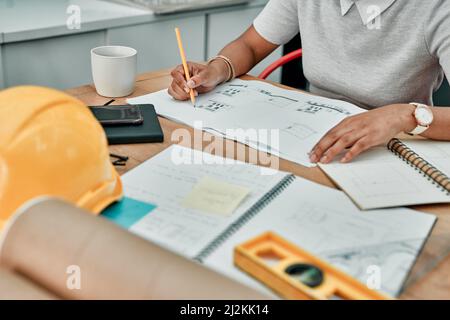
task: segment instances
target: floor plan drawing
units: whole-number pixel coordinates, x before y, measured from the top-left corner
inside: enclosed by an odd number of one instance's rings
[[[209,257],[209,263],[218,270],[227,271],[229,275],[257,287],[245,274],[232,269],[233,262],[232,255],[234,246],[265,232],[270,231],[278,234],[300,248],[321,258],[332,265],[354,277],[364,284],[377,285],[381,291],[395,297],[402,291],[403,285],[436,220],[434,216],[425,214],[404,208],[368,211],[362,212],[340,191],[325,187],[297,178],[278,196],[237,232],[219,249]]]
[[[284,134],[290,135],[300,140],[303,140],[308,138],[318,133],[315,130],[308,126],[301,123],[292,123],[287,127],[281,130]]]
[[[195,108],[191,106],[189,102],[183,102],[172,99],[165,90],[128,100],[129,104],[140,104],[149,103],[154,105],[158,114],[173,120],[193,126],[195,122],[201,121],[205,129],[223,137],[233,139],[262,151],[274,150],[285,159],[308,166],[315,166],[310,163],[308,153],[324,134],[348,116],[363,112],[364,110],[347,102],[319,97],[293,90],[284,89],[264,82],[252,80],[248,81],[237,79],[216,87],[213,91],[198,96]],[[279,130],[279,141],[274,145],[266,145],[264,141],[246,138],[227,137],[226,132],[239,129],[248,130]]]
[[[315,114],[323,112],[339,114],[342,114],[347,116],[352,115],[350,111],[344,108],[337,106],[329,104],[320,103],[312,101],[307,101],[302,107],[297,109],[297,111],[302,112],[310,113],[311,114]]]
[[[212,112],[216,112],[225,110],[226,109],[231,108],[231,106],[227,104],[216,101],[211,99],[211,100],[206,101],[206,103],[196,105],[196,109],[197,108],[205,110]]]
[[[367,283],[369,277],[374,276],[374,270],[379,270],[382,281],[380,282],[381,290],[394,296],[398,295],[401,288],[401,284],[404,282],[410,266],[415,260],[420,250],[419,250],[422,239],[409,239],[395,242],[363,247],[355,247],[346,249],[342,249],[335,252],[327,252],[321,253],[321,256],[333,265],[339,268],[364,283]],[[389,267],[385,266],[389,263]],[[396,269],[396,272],[391,271]]]

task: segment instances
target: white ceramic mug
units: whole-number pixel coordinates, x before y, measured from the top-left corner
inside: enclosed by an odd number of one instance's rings
[[[137,65],[137,51],[133,48],[121,46],[101,46],[91,50],[91,63],[93,80],[98,94],[105,97],[123,97],[129,95],[134,91]]]

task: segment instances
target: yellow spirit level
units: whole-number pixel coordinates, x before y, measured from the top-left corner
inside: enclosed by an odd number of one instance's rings
[[[364,284],[344,273],[327,263],[271,232],[268,232],[236,247],[234,253],[234,261],[235,265],[273,290],[282,297],[288,299],[317,299],[321,300],[328,299],[373,300],[391,299],[390,297],[369,288]]]

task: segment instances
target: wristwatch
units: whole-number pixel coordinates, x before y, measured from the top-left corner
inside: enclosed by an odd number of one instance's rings
[[[423,133],[429,128],[432,123],[434,119],[433,113],[430,107],[426,105],[419,103],[410,103],[410,104],[415,106],[416,108],[413,114],[416,120],[417,124],[417,126],[413,131],[409,132],[409,134],[414,135],[419,135]]]

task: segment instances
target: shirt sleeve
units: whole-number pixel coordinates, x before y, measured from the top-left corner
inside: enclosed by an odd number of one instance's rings
[[[431,11],[432,15],[428,20],[428,22],[425,27],[425,34],[426,40],[430,53],[438,59],[440,64],[443,69],[446,76],[450,80],[450,1],[444,0],[436,1],[435,7]]]
[[[256,30],[263,38],[272,43],[278,45],[283,45],[293,38],[299,31],[299,22],[297,6],[297,0],[270,0],[255,20],[253,24]]]

